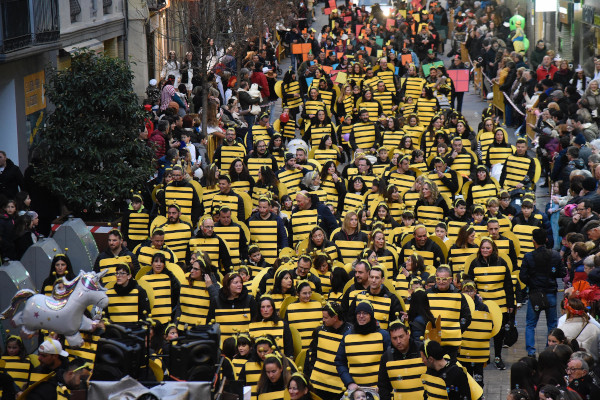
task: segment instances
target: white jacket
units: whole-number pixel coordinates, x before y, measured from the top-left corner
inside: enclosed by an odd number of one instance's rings
[[[569,340],[576,339],[580,347],[585,349],[593,356],[595,360],[598,360],[598,341],[600,337],[600,329],[594,324],[590,322],[583,328],[585,323],[582,317],[574,317],[567,320],[558,326]]]

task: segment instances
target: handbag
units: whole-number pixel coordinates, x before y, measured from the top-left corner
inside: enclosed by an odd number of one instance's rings
[[[261,107],[257,105],[252,105],[250,111],[251,114],[257,116],[255,115],[259,115],[261,112]]]
[[[540,290],[536,290],[531,292],[529,296],[530,301],[534,311],[539,312],[543,310],[547,310],[550,306],[546,293]]]

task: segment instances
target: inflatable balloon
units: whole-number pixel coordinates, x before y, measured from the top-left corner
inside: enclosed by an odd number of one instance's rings
[[[517,15],[512,16],[509,21],[509,25],[510,31],[514,31],[516,28],[516,21],[521,21],[521,28],[524,29],[525,29],[526,19],[520,15],[516,14]]]
[[[52,297],[38,294],[29,289],[24,289],[17,292],[11,302],[11,306],[2,313],[0,319],[7,319],[11,318],[14,325],[21,328],[24,334],[31,335],[36,331],[42,329],[64,335],[71,346],[80,347],[84,342],[78,331],[93,331],[93,320],[83,315],[86,308],[91,305],[103,310],[108,304],[108,298],[105,288],[100,284],[102,276],[106,274],[108,270],[104,270],[99,273],[81,271],[78,276],[71,281],[66,281],[56,286]],[[26,302],[21,312],[16,312],[22,302]]]

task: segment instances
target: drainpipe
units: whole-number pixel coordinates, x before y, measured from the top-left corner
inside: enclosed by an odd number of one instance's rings
[[[124,37],[124,58],[127,64],[129,64],[129,60],[128,41],[128,1],[130,0],[123,0],[124,4],[124,28],[125,32]]]

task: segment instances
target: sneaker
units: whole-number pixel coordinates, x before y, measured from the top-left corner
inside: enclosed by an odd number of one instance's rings
[[[494,363],[495,361],[495,365],[498,370],[506,370],[506,366],[505,365],[500,357],[496,357]]]

